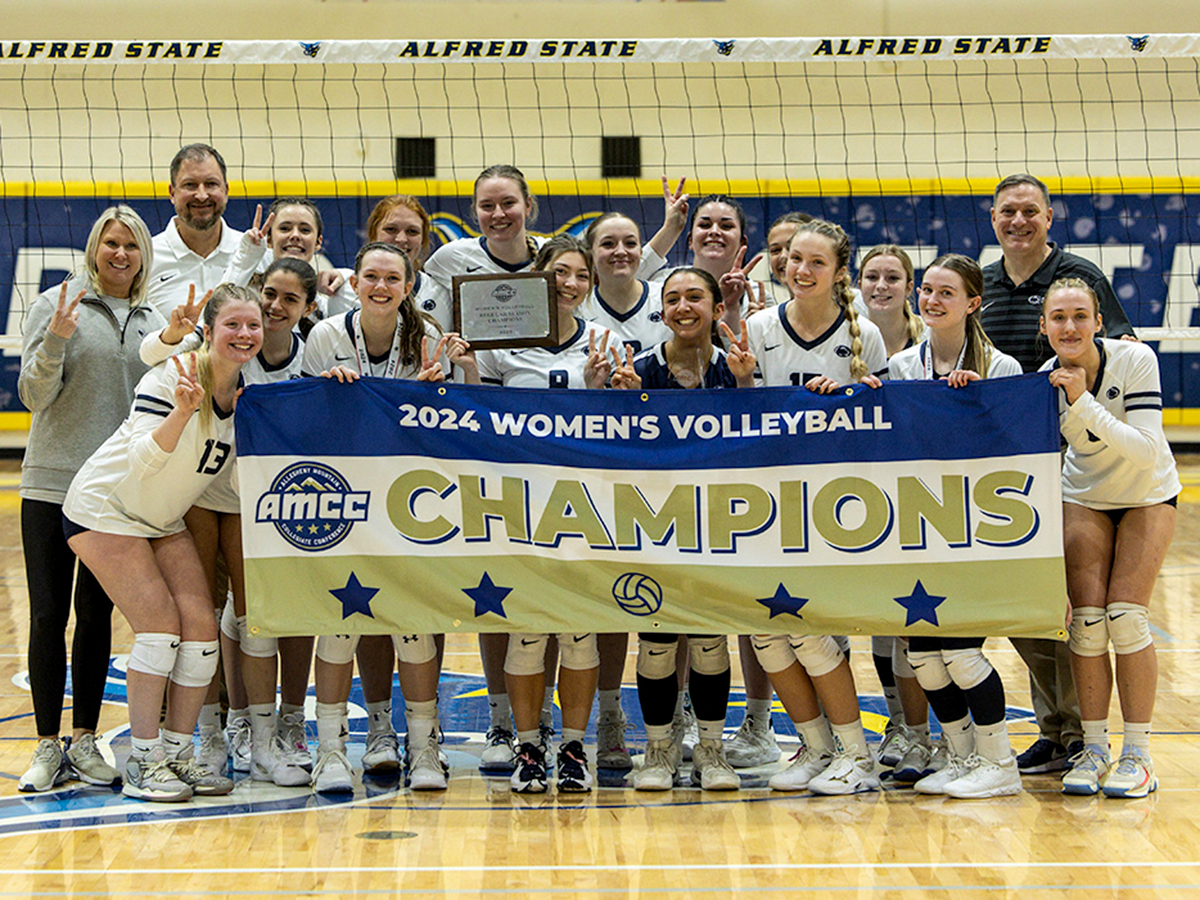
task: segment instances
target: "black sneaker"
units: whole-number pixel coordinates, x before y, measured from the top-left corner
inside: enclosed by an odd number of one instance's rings
[[[557,788],[559,792],[582,793],[590,791],[592,787],[592,777],[589,771],[587,760],[582,744],[578,740],[565,743],[560,748],[557,760],[558,770]]]
[[[1026,775],[1050,773],[1064,770],[1067,766],[1068,750],[1058,742],[1044,738],[1039,738],[1035,743],[1017,757],[1017,764],[1020,774]]]
[[[547,789],[547,776],[544,756],[537,744],[525,743],[520,746],[515,762],[515,769],[510,780],[512,791],[520,793],[544,793]]]

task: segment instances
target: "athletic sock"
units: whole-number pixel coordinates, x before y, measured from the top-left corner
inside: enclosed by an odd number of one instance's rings
[[[1110,744],[1108,719],[1086,720],[1081,720],[1083,735],[1084,746],[1094,745],[1108,748]]]
[[[1137,723],[1125,722],[1124,727],[1122,754],[1125,750],[1135,748],[1148,754],[1151,723]]]
[[[830,729],[847,753],[855,757],[864,757],[868,755],[864,731],[860,718],[852,722],[840,725],[830,723]]]
[[[975,724],[974,730],[975,740],[975,751],[980,757],[998,763],[1007,760],[1012,754],[1006,722],[1002,721],[988,725]]]
[[[832,754],[834,748],[832,738],[832,734],[828,721],[823,714],[813,719],[803,722],[794,722],[795,729],[811,752],[821,754]]]
[[[600,715],[611,714],[618,714],[622,712],[620,701],[621,690],[620,688],[612,690],[598,690],[599,708]]]

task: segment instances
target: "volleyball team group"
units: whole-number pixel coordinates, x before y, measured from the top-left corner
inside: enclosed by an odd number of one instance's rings
[[[362,777],[403,779],[412,790],[446,790],[449,772],[440,744],[437,691],[443,648],[441,635],[261,637],[247,631],[233,424],[242,386],[316,376],[351,384],[362,376],[563,389],[748,389],[766,385],[822,392],[889,379],[938,379],[955,391],[977,380],[1041,370],[1059,390],[1069,642],[1013,640],[1028,666],[1040,738],[1019,756],[1010,748],[1002,681],[983,652],[984,638],[872,638],[872,653],[890,717],[880,745],[868,747],[844,636],[739,636],[746,713],[735,735],[724,735],[732,669],[727,635],[638,635],[637,693],[648,741],[639,763],[630,757],[620,693],[629,635],[479,635],[490,717],[479,768],[509,777],[514,792],[589,792],[594,767],[630,771],[633,789],[664,792],[679,784],[689,760],[691,782],[708,791],[737,790],[740,769],[773,766],[770,789],[835,795],[880,790],[882,780],[960,799],[1016,794],[1023,775],[1063,771],[1063,792],[1141,798],[1158,787],[1148,746],[1158,672],[1147,608],[1173,530],[1180,485],[1164,432],[1156,355],[1136,339],[1103,273],[1046,240],[1054,214],[1046,186],[1031,175],[1011,175],[996,187],[991,220],[1005,257],[985,270],[964,255],[943,254],[914,282],[914,263],[897,245],[877,245],[864,254],[852,287],[850,241],[841,226],[797,212],[770,225],[765,253],[747,258],[746,216],[736,199],[715,194],[696,201],[664,179],[664,225],[647,241],[631,218],[613,211],[596,218],[582,238],[531,234],[538,207],[520,170],[506,165],[489,167],[475,181],[472,210],[481,235],[447,242],[430,255],[430,218],[417,199],[396,194],[375,205],[352,270],[316,270],[323,229],[320,210],[307,198],[280,198],[243,233],[225,224],[226,166],[217,149],[196,143],[180,149],[169,171],[175,218],[153,239],[139,214],[123,204],[106,209],[90,230],[83,269],[36,299],[26,316],[19,394],[34,415],[21,479],[21,519],[31,610],[29,660],[38,742],[19,789],[44,792],[73,778],[155,802],[229,793],[239,771],[258,781],[335,793],[354,790],[355,773],[347,754],[347,706],[356,660],[369,720]],[[452,329],[451,282],[454,275],[550,271],[556,284],[559,334],[553,348],[475,350]],[[109,764],[95,739],[108,671],[114,603],[135,634],[126,667],[131,750],[123,773]],[[775,695],[800,736],[798,752],[784,763],[770,720]],[[67,663],[64,636],[73,604],[72,734],[60,737]],[[1114,671],[1124,728],[1120,752],[1114,754],[1107,729]],[[316,754],[310,747],[304,708],[311,674],[316,692]],[[407,729],[402,740],[393,727],[393,671],[398,672]],[[595,761],[582,743],[599,694]],[[692,264],[669,268],[665,259],[682,236]],[[562,730],[556,737],[551,712],[557,691]],[[223,725],[218,662],[229,701]],[[760,282],[750,276],[764,257],[769,274]],[[930,736],[929,709],[941,724],[940,738]]]

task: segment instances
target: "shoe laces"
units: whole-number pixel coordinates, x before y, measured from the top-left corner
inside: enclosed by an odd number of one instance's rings
[[[1116,773],[1120,775],[1132,775],[1136,774],[1138,768],[1147,768],[1146,760],[1143,759],[1140,754],[1133,752],[1123,752],[1117,763]]]
[[[487,732],[485,738],[485,742],[490,745],[502,743],[511,744],[514,736],[510,730],[502,726],[494,725]]]
[[[60,744],[56,741],[46,739],[39,741],[35,749],[33,758],[35,762],[42,762],[53,763],[59,761],[63,754]]]

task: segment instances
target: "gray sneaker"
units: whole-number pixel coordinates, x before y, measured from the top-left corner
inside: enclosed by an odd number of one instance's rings
[[[88,784],[108,786],[116,785],[121,782],[121,776],[118,770],[108,764],[97,746],[94,734],[86,733],[69,745],[65,755],[69,768],[78,779]]]
[[[62,746],[57,739],[44,738],[39,740],[34,752],[30,766],[19,780],[19,790],[23,792],[44,792],[67,781],[71,775],[64,761],[64,754]]]
[[[230,793],[234,785],[231,779],[214,771],[207,765],[194,758],[194,744],[188,743],[177,758],[171,759],[168,763],[179,779],[189,785],[196,796],[218,796]]]
[[[781,753],[771,719],[769,715],[762,721],[748,712],[736,733],[725,742],[725,757],[733,768],[749,768],[768,765],[779,761]]]
[[[174,802],[186,800],[193,796],[193,791],[190,785],[177,776],[161,746],[157,746],[143,757],[130,757],[126,765],[123,788],[123,795],[136,799],[159,802]]]

